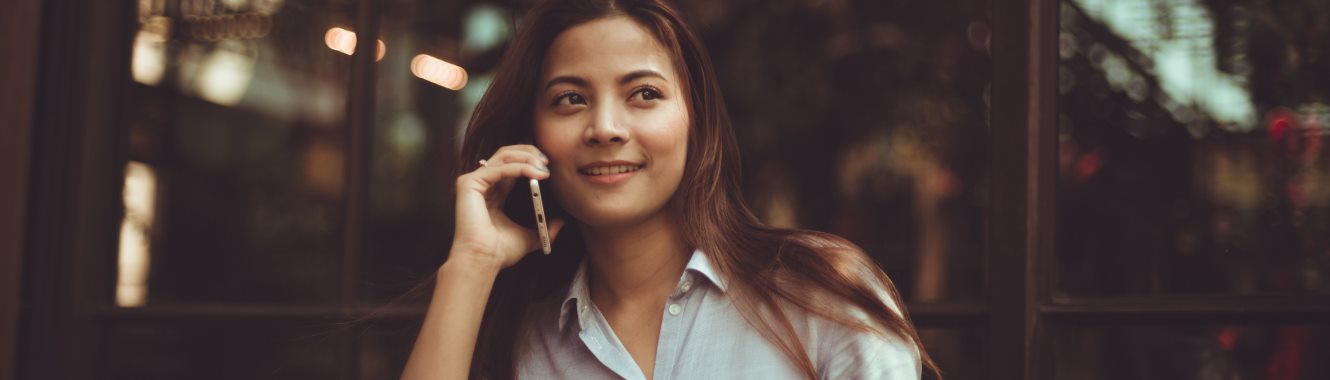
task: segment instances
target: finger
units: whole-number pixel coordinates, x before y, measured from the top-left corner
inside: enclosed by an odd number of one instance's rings
[[[499,210],[503,208],[505,202],[518,179],[516,178],[506,178],[503,179],[492,187],[490,192],[486,197],[487,207],[491,210]]]
[[[549,164],[548,159],[537,153],[533,153],[525,150],[508,149],[497,152],[487,160],[487,165],[521,162],[529,163],[538,166],[544,166]]]
[[[488,195],[491,189],[505,179],[516,179],[523,176],[535,179],[545,179],[549,178],[549,173],[542,168],[528,163],[506,163],[504,164],[491,164],[459,177],[459,191],[471,190],[482,195]]]
[[[548,160],[543,153],[543,152],[533,145],[527,144],[518,144],[514,145],[510,145],[499,148],[494,155],[497,155],[502,152],[519,152],[528,153],[544,160]]]
[[[510,162],[497,165],[492,163],[468,174],[478,181],[484,182],[485,188],[482,190],[488,191],[490,187],[494,186],[505,178],[510,179],[515,179],[520,177],[524,177],[536,179],[545,179],[549,178],[549,172],[547,167],[534,165],[530,162]]]

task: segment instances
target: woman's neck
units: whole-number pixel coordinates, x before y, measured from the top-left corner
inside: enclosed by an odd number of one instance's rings
[[[678,282],[686,266],[691,250],[684,241],[679,227],[668,215],[660,215],[637,225],[602,228],[593,228],[585,226],[581,229],[589,260],[589,276],[592,301],[604,311],[628,308],[661,307]]]

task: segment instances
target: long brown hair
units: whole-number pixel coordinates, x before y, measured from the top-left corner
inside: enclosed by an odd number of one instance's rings
[[[739,149],[707,52],[676,10],[663,0],[555,0],[542,3],[528,13],[500,63],[490,87],[474,111],[464,138],[458,174],[475,168],[471,164],[492,154],[501,146],[534,141],[532,111],[544,58],[555,36],[576,25],[607,16],[627,16],[649,29],[671,54],[680,78],[685,78],[691,119],[684,178],[671,204],[686,223],[682,225],[686,242],[706,253],[720,275],[732,280],[727,292],[742,316],[778,347],[810,378],[817,378],[816,369],[783,306],[788,305],[855,328],[885,334],[895,333],[917,346],[926,371],[939,379],[941,374],[920,341],[890,280],[858,246],[838,236],[810,231],[777,229],[764,226],[747,206],[742,195]],[[584,245],[572,222],[556,241],[553,256],[535,255],[500,273],[486,309],[472,367],[474,375],[502,379],[513,378],[519,331],[528,305],[568,283],[584,253]],[[867,314],[872,321],[866,324],[844,307],[846,302]],[[900,316],[880,297],[884,290],[900,308]]]

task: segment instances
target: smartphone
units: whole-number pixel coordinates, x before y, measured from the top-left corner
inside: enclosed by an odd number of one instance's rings
[[[540,238],[542,249],[544,254],[549,255],[552,251],[551,242],[545,210],[540,190],[539,181],[535,179],[530,179],[530,192],[533,204],[536,227]]]

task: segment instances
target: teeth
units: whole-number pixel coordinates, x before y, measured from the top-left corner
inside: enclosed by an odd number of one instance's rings
[[[625,173],[641,169],[641,165],[618,165],[614,166],[596,167],[582,170],[583,174],[596,175],[604,175]]]

